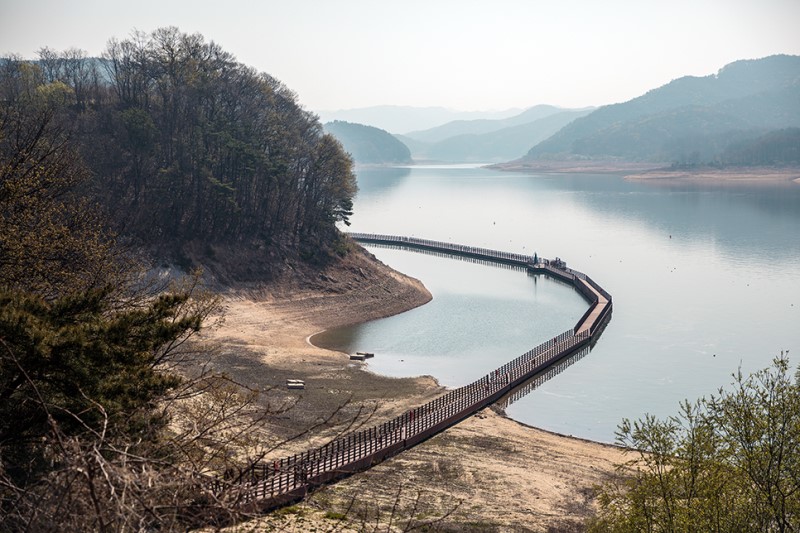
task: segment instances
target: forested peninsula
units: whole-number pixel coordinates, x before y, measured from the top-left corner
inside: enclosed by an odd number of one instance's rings
[[[186,35],[174,28],[161,28],[149,35],[137,34],[126,40],[111,39],[102,58],[89,58],[76,49],[60,53],[44,47],[37,62],[7,57],[2,63],[2,86],[4,145],[6,152],[21,147],[9,145],[23,133],[28,136],[27,164],[47,163],[48,146],[61,146],[61,152],[71,151],[83,167],[77,194],[94,203],[107,214],[113,232],[173,260],[192,259],[191,255],[214,255],[216,246],[259,249],[259,262],[266,258],[323,258],[339,246],[341,237],[334,224],[349,217],[356,186],[350,159],[333,137],[324,133],[318,118],[298,105],[295,94],[276,79],[237,62],[233,56],[200,35]]]
[[[224,477],[226,483],[238,483],[237,473],[283,446],[286,440],[320,423],[303,419],[308,410],[290,410],[276,383],[283,375],[240,346],[208,341],[208,334],[222,323],[226,298],[242,299],[243,290],[274,294],[277,301],[291,300],[302,289],[305,297],[330,312],[338,323],[376,318],[422,304],[431,297],[420,284],[393,272],[353,244],[336,227],[348,221],[356,188],[351,159],[331,135],[325,134],[316,116],[300,107],[294,93],[273,77],[241,64],[215,43],[170,27],[110,40],[102,58],[90,58],[83,51],[41,49],[38,58],[0,57],[0,530],[177,530],[241,520],[242,511],[235,498],[211,490],[210,480]],[[322,418],[342,411],[345,401],[319,407]],[[328,295],[349,297],[351,312],[342,312],[341,299],[324,299]],[[235,376],[243,361],[254,366],[256,373]],[[290,430],[276,429],[276,421],[294,417]]]

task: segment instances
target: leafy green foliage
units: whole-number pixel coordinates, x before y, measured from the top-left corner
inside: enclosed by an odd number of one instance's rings
[[[618,443],[637,451],[638,457],[625,466],[634,472],[618,484],[609,484],[600,489],[600,515],[590,523],[590,531],[604,532],[647,531],[796,531],[800,525],[800,381],[791,379],[787,358],[777,358],[773,366],[746,377],[738,373],[730,390],[721,389],[717,395],[694,403],[684,402],[678,415],[665,420],[649,416],[637,421],[624,420],[618,431]]]
[[[161,417],[155,402],[180,382],[176,376],[158,370],[158,365],[165,357],[165,348],[178,339],[200,328],[200,316],[181,314],[189,296],[185,294],[165,294],[143,306],[112,310],[111,289],[102,289],[67,296],[48,302],[37,296],[11,291],[0,291],[0,436],[0,447],[6,456],[18,458],[36,456],[33,450],[54,421],[68,435],[99,429],[100,424],[109,422],[112,432],[131,436],[144,433],[152,434]]]

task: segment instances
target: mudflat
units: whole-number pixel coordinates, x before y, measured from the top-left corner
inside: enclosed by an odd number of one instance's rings
[[[663,184],[692,182],[717,184],[777,185],[789,183],[800,184],[800,166],[781,166],[721,167],[701,166],[686,168],[664,168],[660,163],[646,162],[633,162],[610,160],[590,160],[560,161],[536,160],[534,161],[517,161],[493,165],[489,167],[506,171],[553,174],[593,173],[598,174],[625,174],[625,180],[643,180]]]
[[[701,168],[684,170],[680,169],[660,169],[626,175],[624,179],[633,180],[642,180],[660,183],[674,183],[687,182],[721,184],[748,184],[780,185],[789,183],[800,184],[800,167],[733,167],[729,168]]]
[[[435,437],[376,466],[312,493],[304,502],[236,526],[230,530],[335,531],[392,530],[433,523],[445,531],[574,531],[594,511],[594,486],[618,474],[614,466],[625,461],[624,451],[617,447],[554,434],[517,423],[489,407]],[[243,288],[224,294],[225,323],[203,335],[220,347],[214,366],[262,393],[269,404],[293,406],[275,416],[272,431],[277,441],[304,434],[275,449],[274,456],[290,454],[324,442],[352,424],[376,424],[443,394],[445,390],[430,375],[399,380],[370,373],[368,364],[352,361],[344,354],[313,347],[307,339],[321,330],[392,315],[426,303],[432,297],[420,282],[393,271],[362,250],[350,254],[342,265],[320,273],[319,283],[280,282],[266,287]],[[305,390],[286,390],[285,381],[292,378],[305,380]]]

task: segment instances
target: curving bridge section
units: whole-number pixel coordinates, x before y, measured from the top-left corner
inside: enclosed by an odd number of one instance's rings
[[[277,460],[255,464],[230,481],[216,480],[213,489],[219,494],[230,494],[248,509],[265,511],[302,498],[313,488],[370,467],[429,438],[506,396],[505,402],[512,402],[521,392],[517,388],[525,384],[522,390],[532,387],[531,378],[544,379],[561,371],[572,362],[569,357],[579,353],[584,354],[597,339],[611,316],[612,298],[605,290],[583,273],[568,268],[559,260],[554,261],[513,253],[409,237],[360,233],[350,233],[356,242],[419,250],[520,267],[534,273],[542,273],[568,283],[581,293],[590,306],[574,327],[546,341],[468,385],[448,391],[440,397],[379,425],[347,434],[323,446]]]

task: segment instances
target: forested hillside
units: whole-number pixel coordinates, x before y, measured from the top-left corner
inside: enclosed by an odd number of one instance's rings
[[[356,187],[350,159],[332,136],[326,135],[316,117],[299,106],[293,93],[275,78],[242,65],[218,45],[198,35],[186,35],[173,28],[162,28],[149,35],[139,34],[122,41],[111,39],[102,60],[90,59],[75,51],[59,53],[43,48],[38,62],[31,63],[12,57],[2,63],[0,96],[8,112],[15,112],[31,94],[47,91],[58,104],[53,109],[55,119],[85,162],[93,179],[82,193],[99,202],[112,217],[115,231],[171,259],[184,259],[188,249],[212,255],[215,244],[261,250],[264,262],[286,256],[323,257],[336,247],[339,236],[335,223],[348,220]]]
[[[800,165],[800,128],[788,128],[771,132],[760,137],[732,144],[728,146],[722,155],[722,162],[726,164],[737,165]]]
[[[733,144],[754,139],[774,130],[800,126],[800,56],[772,56],[763,59],[739,61],[727,65],[716,74],[703,77],[683,77],[627,102],[602,107],[585,117],[576,120],[549,138],[530,149],[526,160],[546,159],[607,158],[685,163],[720,163],[724,151]]]
[[[111,40],[103,59],[87,58],[83,52],[42,49],[38,61],[14,57],[0,59],[0,531],[96,531],[183,530],[231,520],[241,512],[237,500],[211,492],[210,479],[228,472],[227,482],[237,483],[234,473],[259,458],[245,432],[267,431],[271,409],[258,403],[257,393],[212,370],[213,349],[192,339],[220,312],[218,297],[201,290],[198,273],[167,280],[153,275],[152,260],[182,265],[217,263],[233,281],[264,280],[275,270],[318,272],[315,264],[332,262],[348,249],[335,223],[348,220],[356,187],[349,157],[312,115],[299,107],[292,92],[275,79],[238,63],[216,44],[169,27],[121,41]]]
[[[366,125],[341,121],[334,121],[324,124],[325,131],[337,138],[342,144],[345,150],[351,154],[356,163],[367,164],[411,164],[412,160],[409,148],[394,136],[384,130]]]

